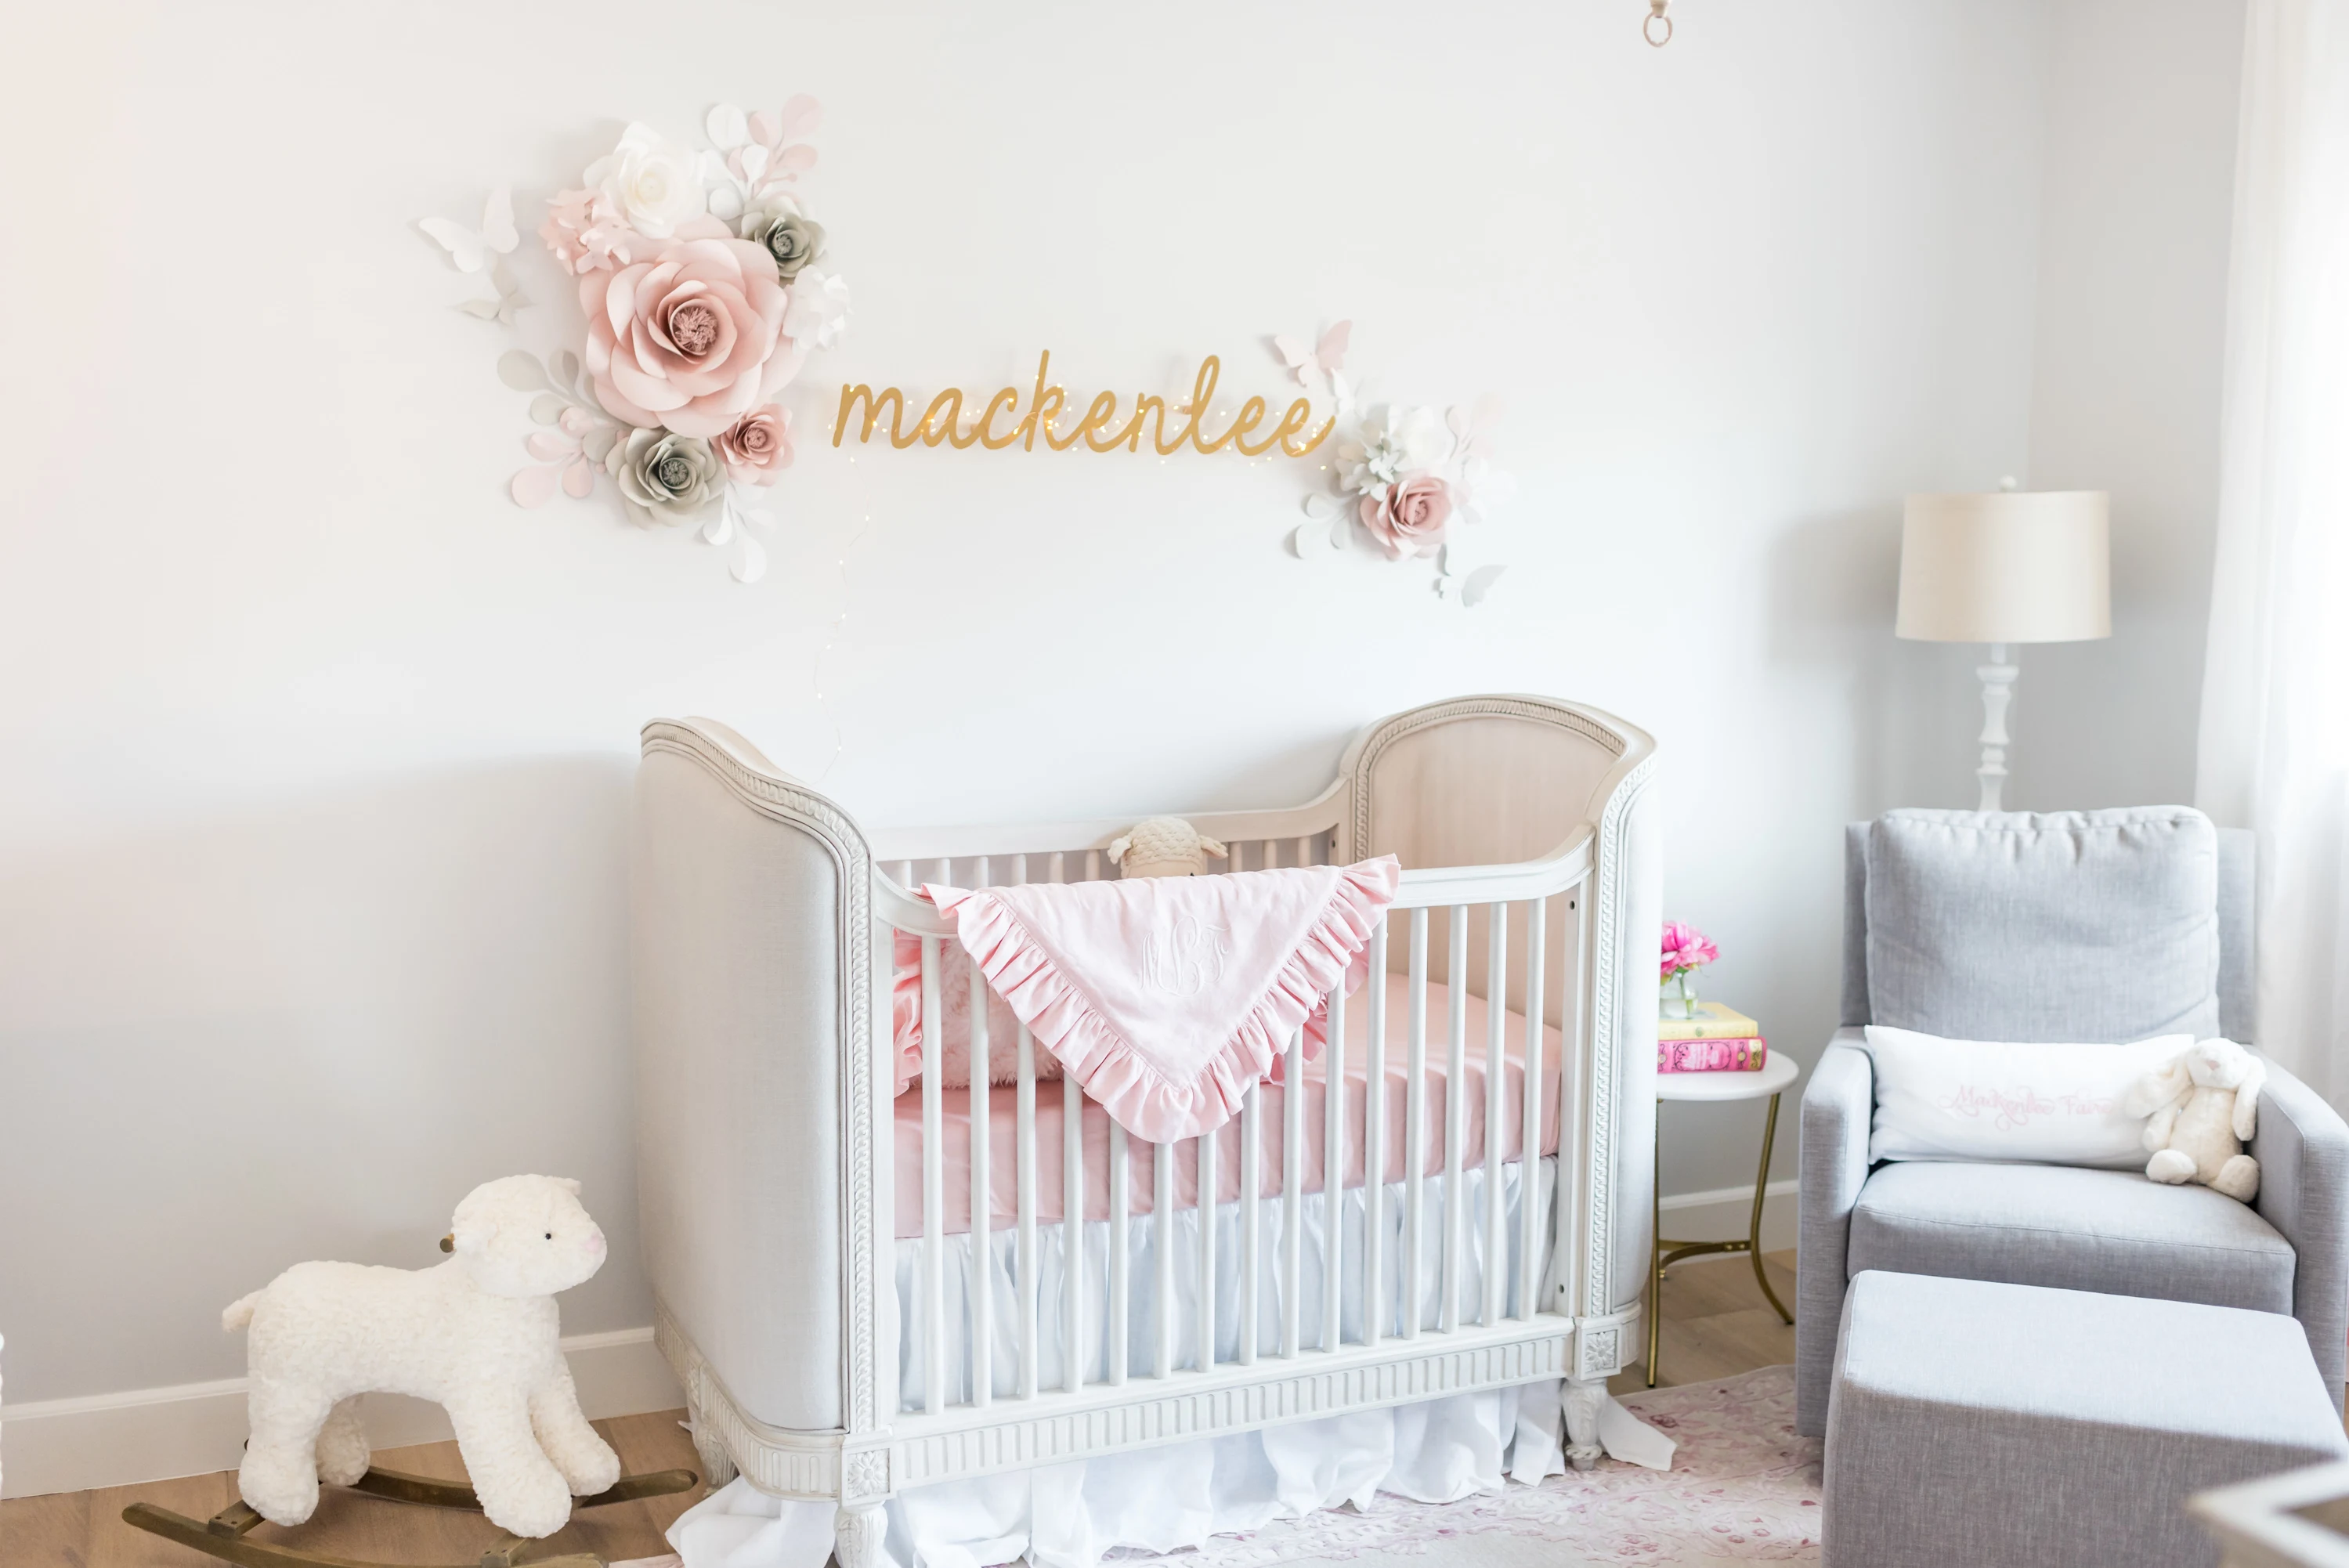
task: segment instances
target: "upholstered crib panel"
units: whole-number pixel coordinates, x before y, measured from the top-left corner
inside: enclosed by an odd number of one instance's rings
[[[840,840],[854,828],[791,820],[780,803],[755,801],[724,773],[701,736],[648,734],[635,800],[633,887],[640,1215],[647,1270],[668,1318],[722,1375],[741,1412],[770,1426],[803,1430],[838,1428],[843,1420],[840,1015],[847,986],[841,930],[847,877]]]

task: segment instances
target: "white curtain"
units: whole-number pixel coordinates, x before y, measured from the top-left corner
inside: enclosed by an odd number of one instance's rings
[[[2335,1101],[2349,1099],[2349,0],[2252,0],[2249,7],[2233,224],[2218,542],[2199,748],[2198,802],[2220,822],[2259,832],[2258,1041],[2279,1059]]]

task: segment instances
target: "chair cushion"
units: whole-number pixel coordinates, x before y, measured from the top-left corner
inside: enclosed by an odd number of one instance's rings
[[[2118,1043],[2181,1031],[2207,1038],[2219,1031],[2218,839],[2209,820],[2188,807],[2162,807],[2049,814],[1895,810],[1870,824],[1866,849],[1866,954],[1869,1021],[1949,1037],[2009,1041],[2064,1040]]]
[[[1827,1568],[1940,1568],[1956,1563],[2013,1568],[2135,1568],[2217,1562],[2217,1551],[2179,1505],[2193,1491],[2349,1455],[2349,1445],[2298,1324],[2289,1317],[2187,1303],[1871,1272],[1857,1275],[1847,1295],[1826,1430],[1823,1557]]]
[[[1869,1175],[1852,1215],[1847,1266],[1849,1274],[1876,1270],[2151,1297],[2285,1314],[2292,1312],[2295,1256],[2290,1244],[2250,1207],[2199,1186],[2164,1186],[2134,1172],[2034,1165],[1910,1161],[1888,1164]]]

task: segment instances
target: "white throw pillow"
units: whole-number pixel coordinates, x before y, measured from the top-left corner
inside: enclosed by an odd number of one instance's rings
[[[2048,1163],[2120,1169],[2142,1168],[2147,1157],[2140,1142],[2147,1118],[2125,1113],[2126,1098],[2139,1078],[2192,1047],[2192,1036],[2179,1033],[2126,1045],[2004,1043],[1951,1039],[1872,1024],[1864,1032],[1874,1066],[1876,1100],[1869,1161],[1907,1159]]]

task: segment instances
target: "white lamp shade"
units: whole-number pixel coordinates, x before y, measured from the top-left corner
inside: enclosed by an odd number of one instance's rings
[[[2099,490],[1910,495],[1905,510],[1896,634],[1905,639],[1993,644],[2025,644],[2096,639],[2110,636],[2108,495]]]

